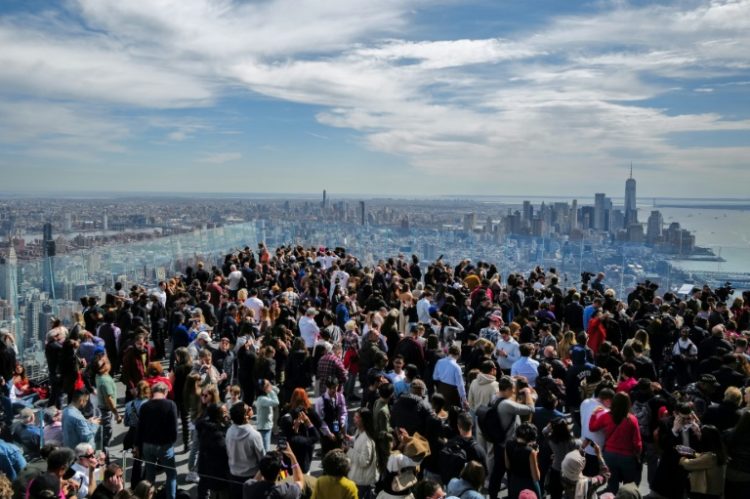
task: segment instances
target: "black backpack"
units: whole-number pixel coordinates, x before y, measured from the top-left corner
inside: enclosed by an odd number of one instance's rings
[[[501,396],[488,403],[479,407],[476,412],[478,425],[483,437],[488,441],[494,444],[504,445],[506,438],[507,428],[503,427],[498,411],[499,404],[504,400]]]
[[[468,461],[468,457],[465,446],[460,437],[448,441],[438,453],[438,462],[441,478],[444,484],[447,484],[451,479],[459,476],[465,465]]]

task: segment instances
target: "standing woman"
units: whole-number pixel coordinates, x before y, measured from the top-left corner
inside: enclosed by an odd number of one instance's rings
[[[296,388],[292,394],[287,410],[281,417],[279,421],[280,432],[287,440],[289,446],[298,460],[303,473],[308,473],[312,462],[314,446],[320,439],[319,429],[321,422],[304,388]]]
[[[83,339],[83,334],[86,330],[85,329],[85,324],[82,312],[73,312],[73,324],[69,332],[68,337],[79,340],[79,341]],[[95,334],[97,332],[93,331],[91,332]]]
[[[286,366],[284,382],[285,394],[283,398],[288,400],[294,390],[298,388],[306,388],[312,385],[312,363],[303,338],[298,337],[293,340],[291,351]]]
[[[243,398],[243,402],[248,405],[252,406],[255,399],[255,380],[254,376],[257,359],[254,341],[251,336],[248,336],[245,342],[237,350],[237,363],[238,367],[237,374],[239,384],[242,390]]]
[[[601,407],[596,410],[589,423],[589,428],[592,432],[604,430],[605,436],[605,442],[603,450],[603,457],[608,466],[611,473],[606,491],[616,493],[620,484],[633,482],[640,485],[641,473],[639,461],[642,451],[642,442],[638,420],[631,412],[631,405],[630,398],[624,391],[615,394],[610,411],[606,412]]]
[[[523,423],[516,429],[516,438],[506,444],[505,453],[505,461],[508,474],[508,497],[519,497],[521,490],[528,489],[536,491],[537,497],[541,497],[540,481],[540,473],[538,461],[537,429],[532,423]]]
[[[123,449],[126,450],[132,449],[134,445],[138,425],[139,413],[142,404],[149,400],[151,395],[151,390],[150,386],[145,380],[138,382],[136,398],[127,403],[124,410],[124,424],[128,429],[123,442]],[[141,470],[142,466],[141,461],[135,459],[131,473],[131,485],[134,486],[139,482],[142,476]]]
[[[353,446],[346,452],[351,462],[349,477],[357,486],[359,499],[370,499],[373,494],[373,485],[377,482],[378,474],[373,413],[368,408],[362,407],[354,415],[354,423],[356,430],[353,440]]]
[[[196,423],[196,431],[198,436],[199,444],[198,472],[201,477],[198,486],[198,499],[207,499],[210,490],[212,499],[219,498],[228,498],[229,472],[228,456],[226,442],[227,418],[221,406],[217,404],[211,404],[206,407],[205,416]]]
[[[191,360],[186,347],[179,347],[175,352],[175,366],[169,377],[171,382],[172,390],[174,397],[174,401],[177,407],[181,419],[183,443],[186,447],[189,439],[189,411],[185,399],[185,388],[188,377],[193,368]]]
[[[680,465],[689,472],[690,491],[688,495],[689,499],[719,499],[724,495],[725,481],[725,471],[727,455],[720,431],[713,425],[704,425],[701,429],[699,452],[690,456],[685,456],[680,459]]]

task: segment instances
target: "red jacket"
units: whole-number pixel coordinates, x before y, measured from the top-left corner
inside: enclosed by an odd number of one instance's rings
[[[601,319],[597,317],[590,320],[587,332],[589,337],[587,343],[587,344],[595,354],[598,353],[600,345],[607,339],[607,332]]]
[[[615,423],[610,412],[599,411],[594,413],[590,420],[589,427],[590,431],[598,431],[604,429],[605,435],[605,441],[604,450],[617,454],[628,456],[635,456],[640,455],[642,448],[642,441],[638,422],[636,418],[633,414],[629,414],[618,424]]]

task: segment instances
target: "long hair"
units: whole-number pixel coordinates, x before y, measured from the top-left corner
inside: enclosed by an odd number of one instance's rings
[[[717,460],[720,465],[726,464],[727,459],[727,455],[725,446],[720,432],[714,425],[705,425],[701,428],[700,447],[701,452],[712,452],[717,456]]]
[[[370,439],[374,441],[376,436],[374,426],[374,417],[372,412],[369,408],[365,407],[361,407],[358,411],[359,416],[362,422],[362,426],[365,432]]]
[[[626,418],[631,408],[631,403],[630,398],[625,392],[619,392],[615,394],[612,403],[610,413],[615,424],[618,424]]]
[[[311,401],[310,401],[306,391],[304,388],[296,388],[293,392],[289,404],[289,409],[291,410],[302,407],[305,410],[309,409],[312,405]]]

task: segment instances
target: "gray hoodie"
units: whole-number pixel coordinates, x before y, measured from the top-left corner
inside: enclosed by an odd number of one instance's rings
[[[230,473],[235,476],[240,477],[254,477],[258,471],[259,460],[264,456],[264,450],[262,438],[259,432],[249,424],[240,425],[232,424],[227,431],[226,438],[226,444],[228,456]]]

